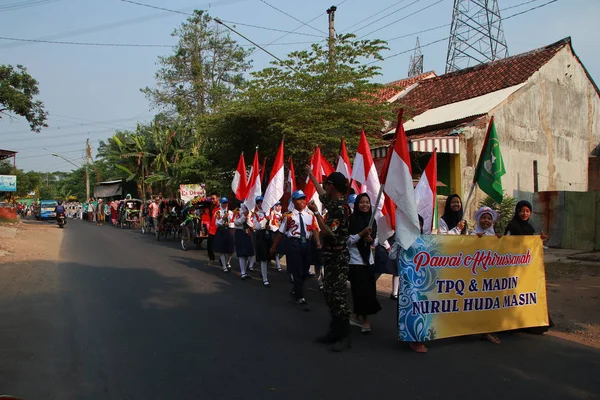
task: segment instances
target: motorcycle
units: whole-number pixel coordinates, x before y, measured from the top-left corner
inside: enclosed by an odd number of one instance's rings
[[[56,218],[57,218],[58,227],[62,229],[66,223],[65,213],[61,213],[59,214],[58,214]]]

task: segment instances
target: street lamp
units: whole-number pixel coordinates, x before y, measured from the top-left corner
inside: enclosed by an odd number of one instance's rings
[[[89,176],[87,158],[86,160],[85,168],[86,184],[86,199],[87,201],[90,197],[90,187]],[[57,153],[51,153],[52,156],[60,158],[68,162],[78,168],[82,168],[82,166],[77,164],[71,160],[64,156]],[[48,151],[48,150],[44,148],[44,149]]]

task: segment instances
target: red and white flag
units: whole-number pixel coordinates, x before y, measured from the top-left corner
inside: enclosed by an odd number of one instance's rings
[[[255,155],[252,168],[250,173],[250,177],[248,181],[248,189],[245,197],[246,199],[244,203],[249,210],[253,210],[255,207],[255,198],[261,195],[262,191],[261,186],[259,164],[259,159],[258,150],[257,148]]]
[[[233,193],[238,200],[243,201],[247,190],[247,183],[246,168],[243,151],[239,159],[236,171],[235,170],[234,176],[231,187]]]
[[[319,183],[323,183],[323,177],[324,173],[323,169],[321,152],[319,147],[317,146],[313,155],[311,159],[310,167],[313,174],[316,178]],[[311,179],[309,179],[305,186],[304,191],[307,197],[307,202],[314,201],[317,206],[319,211],[322,211],[322,204],[320,201],[318,193]]]
[[[381,185],[379,179],[375,164],[374,164],[370,149],[364,130],[363,129],[354,161],[352,178],[359,183],[365,186],[365,191],[368,195],[372,205],[372,209],[375,214],[375,219],[378,223],[378,232],[382,241],[388,238],[383,236],[384,233],[379,225],[379,221],[383,215],[382,212],[384,201],[383,193],[378,204],[376,204]]]
[[[287,182],[289,192],[292,193],[297,190],[295,175],[294,165],[293,164],[292,157],[290,157],[289,160],[289,166]]]
[[[341,173],[351,182],[351,186],[354,190],[356,194],[360,194],[360,189],[357,183],[352,178],[352,168],[350,163],[348,154],[344,139],[341,137],[341,147],[336,168],[336,171]]]
[[[423,227],[423,234],[431,234],[433,225],[434,213],[436,203],[437,169],[437,154],[435,148],[430,159],[415,189],[415,200],[416,202],[418,215],[422,217],[424,222]]]
[[[271,209],[282,197],[284,193],[285,176],[284,171],[284,141],[282,140],[278,151],[274,161],[269,183],[265,192],[262,208],[264,212],[269,213]]]
[[[396,240],[400,246],[404,249],[410,248],[420,234],[420,229],[412,179],[411,163],[410,158],[407,139],[402,122],[402,109],[398,115],[398,123],[396,128],[394,149],[391,154],[389,165],[389,171],[394,172],[387,177],[385,185],[385,192],[396,205]]]
[[[382,216],[378,221],[378,234],[381,242],[382,242],[390,238],[395,232],[396,218],[396,206],[389,196],[384,196],[384,202],[382,210]],[[381,184],[385,184],[389,168],[390,159],[393,149],[393,144],[390,144],[387,151],[385,163],[380,175],[380,180]]]

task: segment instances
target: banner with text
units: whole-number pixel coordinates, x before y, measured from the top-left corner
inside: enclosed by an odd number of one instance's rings
[[[17,179],[16,175],[0,175],[0,192],[5,191],[9,192],[13,192],[17,190]]]
[[[401,253],[398,264],[400,280],[398,323],[400,341],[421,342],[437,339],[471,334],[496,332],[528,327],[548,326],[548,317],[542,242],[539,236],[486,236],[421,235],[410,249]]]
[[[205,197],[206,195],[205,184],[181,184],[179,190],[181,199],[187,202],[191,200],[196,197]]]

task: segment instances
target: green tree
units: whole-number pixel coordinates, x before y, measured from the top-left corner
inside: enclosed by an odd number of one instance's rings
[[[376,94],[383,86],[372,81],[379,74],[380,68],[371,61],[383,59],[380,54],[385,48],[385,42],[378,40],[356,40],[354,35],[340,35],[336,37],[335,52],[332,58],[323,43],[313,44],[311,50],[292,52],[284,61],[273,61],[272,66],[251,74],[253,79],[249,80],[235,102],[210,120],[212,145],[210,158],[232,170],[241,150],[251,155],[255,146],[260,145],[262,155],[273,156],[277,149],[278,142],[285,136],[287,156],[293,156],[297,163],[306,162],[316,145],[320,145],[324,154],[330,158],[339,150],[340,137],[344,136],[351,148],[357,145],[362,127],[375,143],[385,121],[393,120],[392,105],[379,98]]]
[[[17,65],[15,69],[12,65],[0,65],[0,119],[5,115],[11,116],[11,112],[23,117],[29,122],[32,131],[39,132],[42,128],[47,127],[46,121],[47,117],[47,113],[44,109],[43,104],[40,100],[35,100],[35,96],[39,95],[38,82],[28,74],[26,68],[21,65]]]
[[[186,118],[196,117],[217,111],[231,99],[243,81],[243,73],[249,69],[251,64],[247,59],[252,49],[245,50],[230,37],[229,32],[216,24],[208,14],[201,11],[196,12],[171,34],[180,39],[171,56],[159,57],[160,69],[155,73],[157,88],[147,88],[141,89],[154,106],[176,113]]]

